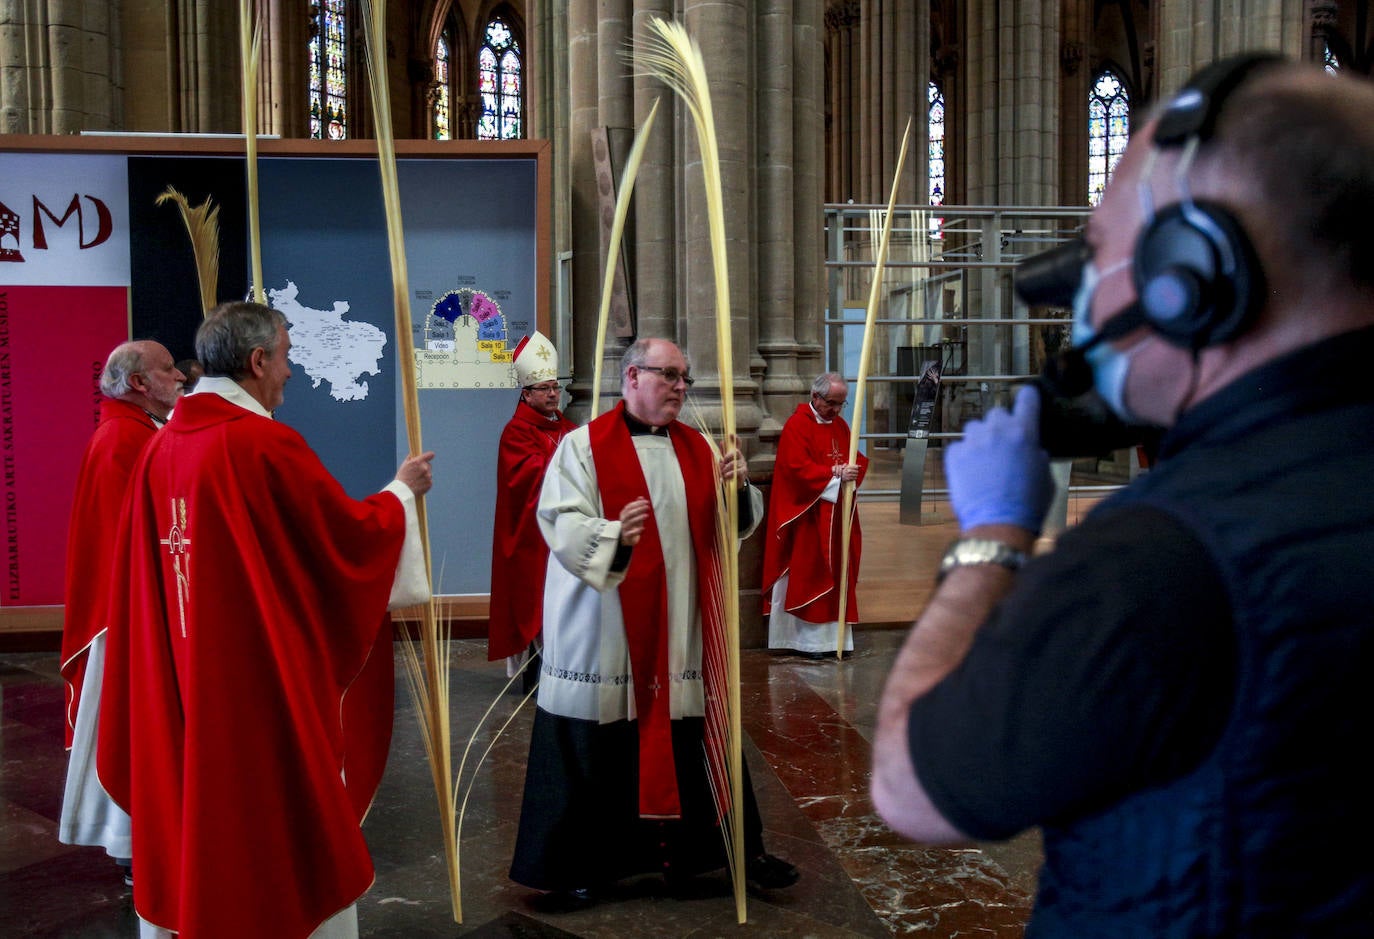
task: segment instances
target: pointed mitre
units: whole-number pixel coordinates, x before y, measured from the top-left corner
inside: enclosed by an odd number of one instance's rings
[[[513,359],[519,385],[524,388],[545,381],[557,380],[558,375],[558,358],[556,349],[549,339],[536,330],[533,334],[522,339],[515,349]]]

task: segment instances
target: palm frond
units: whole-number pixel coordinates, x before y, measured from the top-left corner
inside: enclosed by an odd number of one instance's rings
[[[219,236],[218,215],[221,207],[213,205],[209,196],[200,205],[192,207],[186,197],[171,185],[155,199],[155,204],[160,206],[170,201],[177,205],[190,239],[199,284],[203,313],[207,313],[217,305],[217,292],[219,261]]]
[[[255,23],[252,14],[252,0],[240,0],[240,35],[242,80],[241,84],[243,131],[245,139],[245,159],[250,258],[253,300],[259,303],[267,303],[263,281],[261,241],[259,215],[259,197],[257,155],[257,108],[258,74],[261,50],[261,34],[260,23]]]
[[[850,465],[856,462],[861,421],[864,410],[867,380],[875,331],[874,326],[881,296],[884,273],[898,192],[909,144],[913,121],[909,118],[901,144],[875,261],[866,310],[864,331],[855,390],[853,415],[847,461]],[[845,644],[848,590],[848,579],[855,482],[849,481],[842,484],[839,502],[841,525],[839,592],[836,657],[842,659]]]
[[[738,922],[746,922],[743,834],[742,743],[739,676],[738,507],[738,489],[733,484],[716,487],[722,500],[717,513],[717,553],[719,568],[704,579],[710,594],[719,582],[719,595],[701,598],[702,603],[720,604],[719,630],[703,628],[703,663],[706,685],[706,732],[707,762],[729,861]],[[715,289],[715,330],[723,440],[729,448],[737,445],[733,398],[733,345],[720,159],[707,73],[701,50],[681,24],[651,17],[648,21],[649,38],[635,47],[635,60],[640,67],[664,81],[685,104],[692,119],[700,152]]]
[[[600,412],[602,371],[604,362],[605,342],[616,268],[627,215],[644,150],[655,119],[659,103],[656,99],[636,136],[621,176],[617,194],[604,274],[594,355],[594,370],[590,418],[595,418]]]
[[[423,452],[401,204],[386,59],[385,0],[363,0],[361,6],[365,37],[366,58],[385,213],[392,280],[397,362],[410,453]],[[450,626],[435,599],[422,608],[419,635],[420,652],[406,657],[409,685],[425,739],[439,808],[455,923],[462,923],[459,847],[453,800],[449,698]],[[416,499],[427,571],[432,569],[424,498]]]

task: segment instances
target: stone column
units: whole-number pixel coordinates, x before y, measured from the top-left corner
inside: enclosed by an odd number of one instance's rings
[[[758,168],[759,180],[757,358],[751,365],[751,377],[761,385],[763,418],[759,433],[764,453],[772,453],[784,422],[821,367],[820,327],[824,308],[824,250],[821,237],[821,206],[824,120],[821,112],[824,87],[820,2],[777,0],[763,4],[758,17],[760,54],[758,90],[760,115],[773,115],[773,120],[760,120]]]
[[[171,92],[174,97],[172,132],[182,133],[234,133],[242,131],[240,100],[241,85],[237,5],[216,0],[174,0],[168,9],[172,19],[169,38],[175,72]]]
[[[691,134],[673,92],[653,77],[641,76],[633,79],[635,98],[635,131],[641,125],[656,99],[659,103],[653,133],[646,146],[640,170],[633,209],[634,229],[633,264],[631,275],[638,336],[664,337],[683,342],[678,326],[681,227],[679,216],[683,182],[680,166],[683,133]],[[676,10],[671,0],[636,0],[632,35],[636,43],[649,40],[648,23],[651,18],[672,19]],[[628,74],[632,67],[606,62],[618,74]],[[613,361],[618,365],[620,358],[617,353]]]
[[[964,129],[969,203],[976,205],[1058,205],[1060,200],[1058,179],[1060,75],[1059,6],[1057,0],[980,0],[969,5],[965,20],[968,49],[967,85],[969,109]],[[968,330],[968,366],[971,374],[1006,374],[1024,365],[1007,354],[1014,344],[996,337],[1009,328],[969,326]],[[998,289],[998,274],[990,271],[979,277],[970,293],[970,315],[990,307],[981,300]],[[991,226],[982,236],[982,261],[1000,261],[1000,237]]]
[[[566,0],[529,0],[526,10],[527,62],[533,66],[526,70],[529,137],[551,141],[551,268],[546,274],[558,285],[562,274],[562,255],[571,251],[571,225],[569,103],[568,21],[564,11]],[[570,362],[580,349],[573,334],[562,334],[560,320],[561,310],[556,307],[551,311],[551,337]],[[574,415],[585,413],[586,385],[590,376],[580,366],[574,371],[580,385],[573,386],[576,404]],[[554,291],[555,303],[564,302],[577,309],[576,297],[559,298],[558,291]]]
[[[80,0],[13,0],[0,6],[0,131],[11,133],[66,134],[86,130],[110,130],[122,127],[122,82],[119,48],[119,2],[87,3]]]
[[[1164,0],[1160,6],[1160,60],[1161,94],[1166,97],[1179,89],[1196,70],[1220,58],[1251,50],[1274,50],[1296,58],[1304,57],[1308,42],[1303,0],[1210,0],[1200,3],[1177,0]]]

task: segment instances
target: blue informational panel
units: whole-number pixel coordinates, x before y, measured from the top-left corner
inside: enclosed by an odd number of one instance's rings
[[[510,354],[521,338],[537,328],[549,335],[550,265],[547,240],[547,143],[540,141],[481,143],[398,142],[398,164],[424,447],[436,450],[435,487],[426,499],[437,593],[482,594],[488,592],[498,439],[519,398]],[[293,372],[276,418],[298,429],[352,496],[362,497],[385,486],[408,449],[401,397],[391,269],[378,165],[367,141],[333,144],[263,140],[258,165],[264,290],[290,322]],[[217,295],[221,300],[247,296],[250,274],[244,160],[231,141],[170,138],[86,139],[7,137],[0,141],[0,175],[46,151],[76,149],[128,172],[128,200],[109,199],[113,242],[129,241],[129,334],[162,340],[177,358],[193,355],[192,337],[202,314],[189,242],[176,209],[152,203],[169,184],[183,192],[194,206],[209,198],[220,207],[221,269]],[[14,349],[37,360],[60,361],[62,349]],[[86,420],[72,423],[78,451],[91,429]],[[60,548],[49,561],[61,567]]]

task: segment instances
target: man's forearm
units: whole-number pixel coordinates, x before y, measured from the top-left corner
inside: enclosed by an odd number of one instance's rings
[[[992,563],[953,569],[937,589],[906,638],[893,667],[880,700],[874,746],[872,793],[875,807],[893,829],[915,840],[937,843],[966,840],[935,808],[917,780],[908,747],[908,713],[912,703],[927,692],[963,660],[977,631],[997,603],[1011,590],[1015,573]],[[982,526],[964,533],[964,537],[987,538],[1028,553],[1033,545],[1033,534],[1016,526]]]

